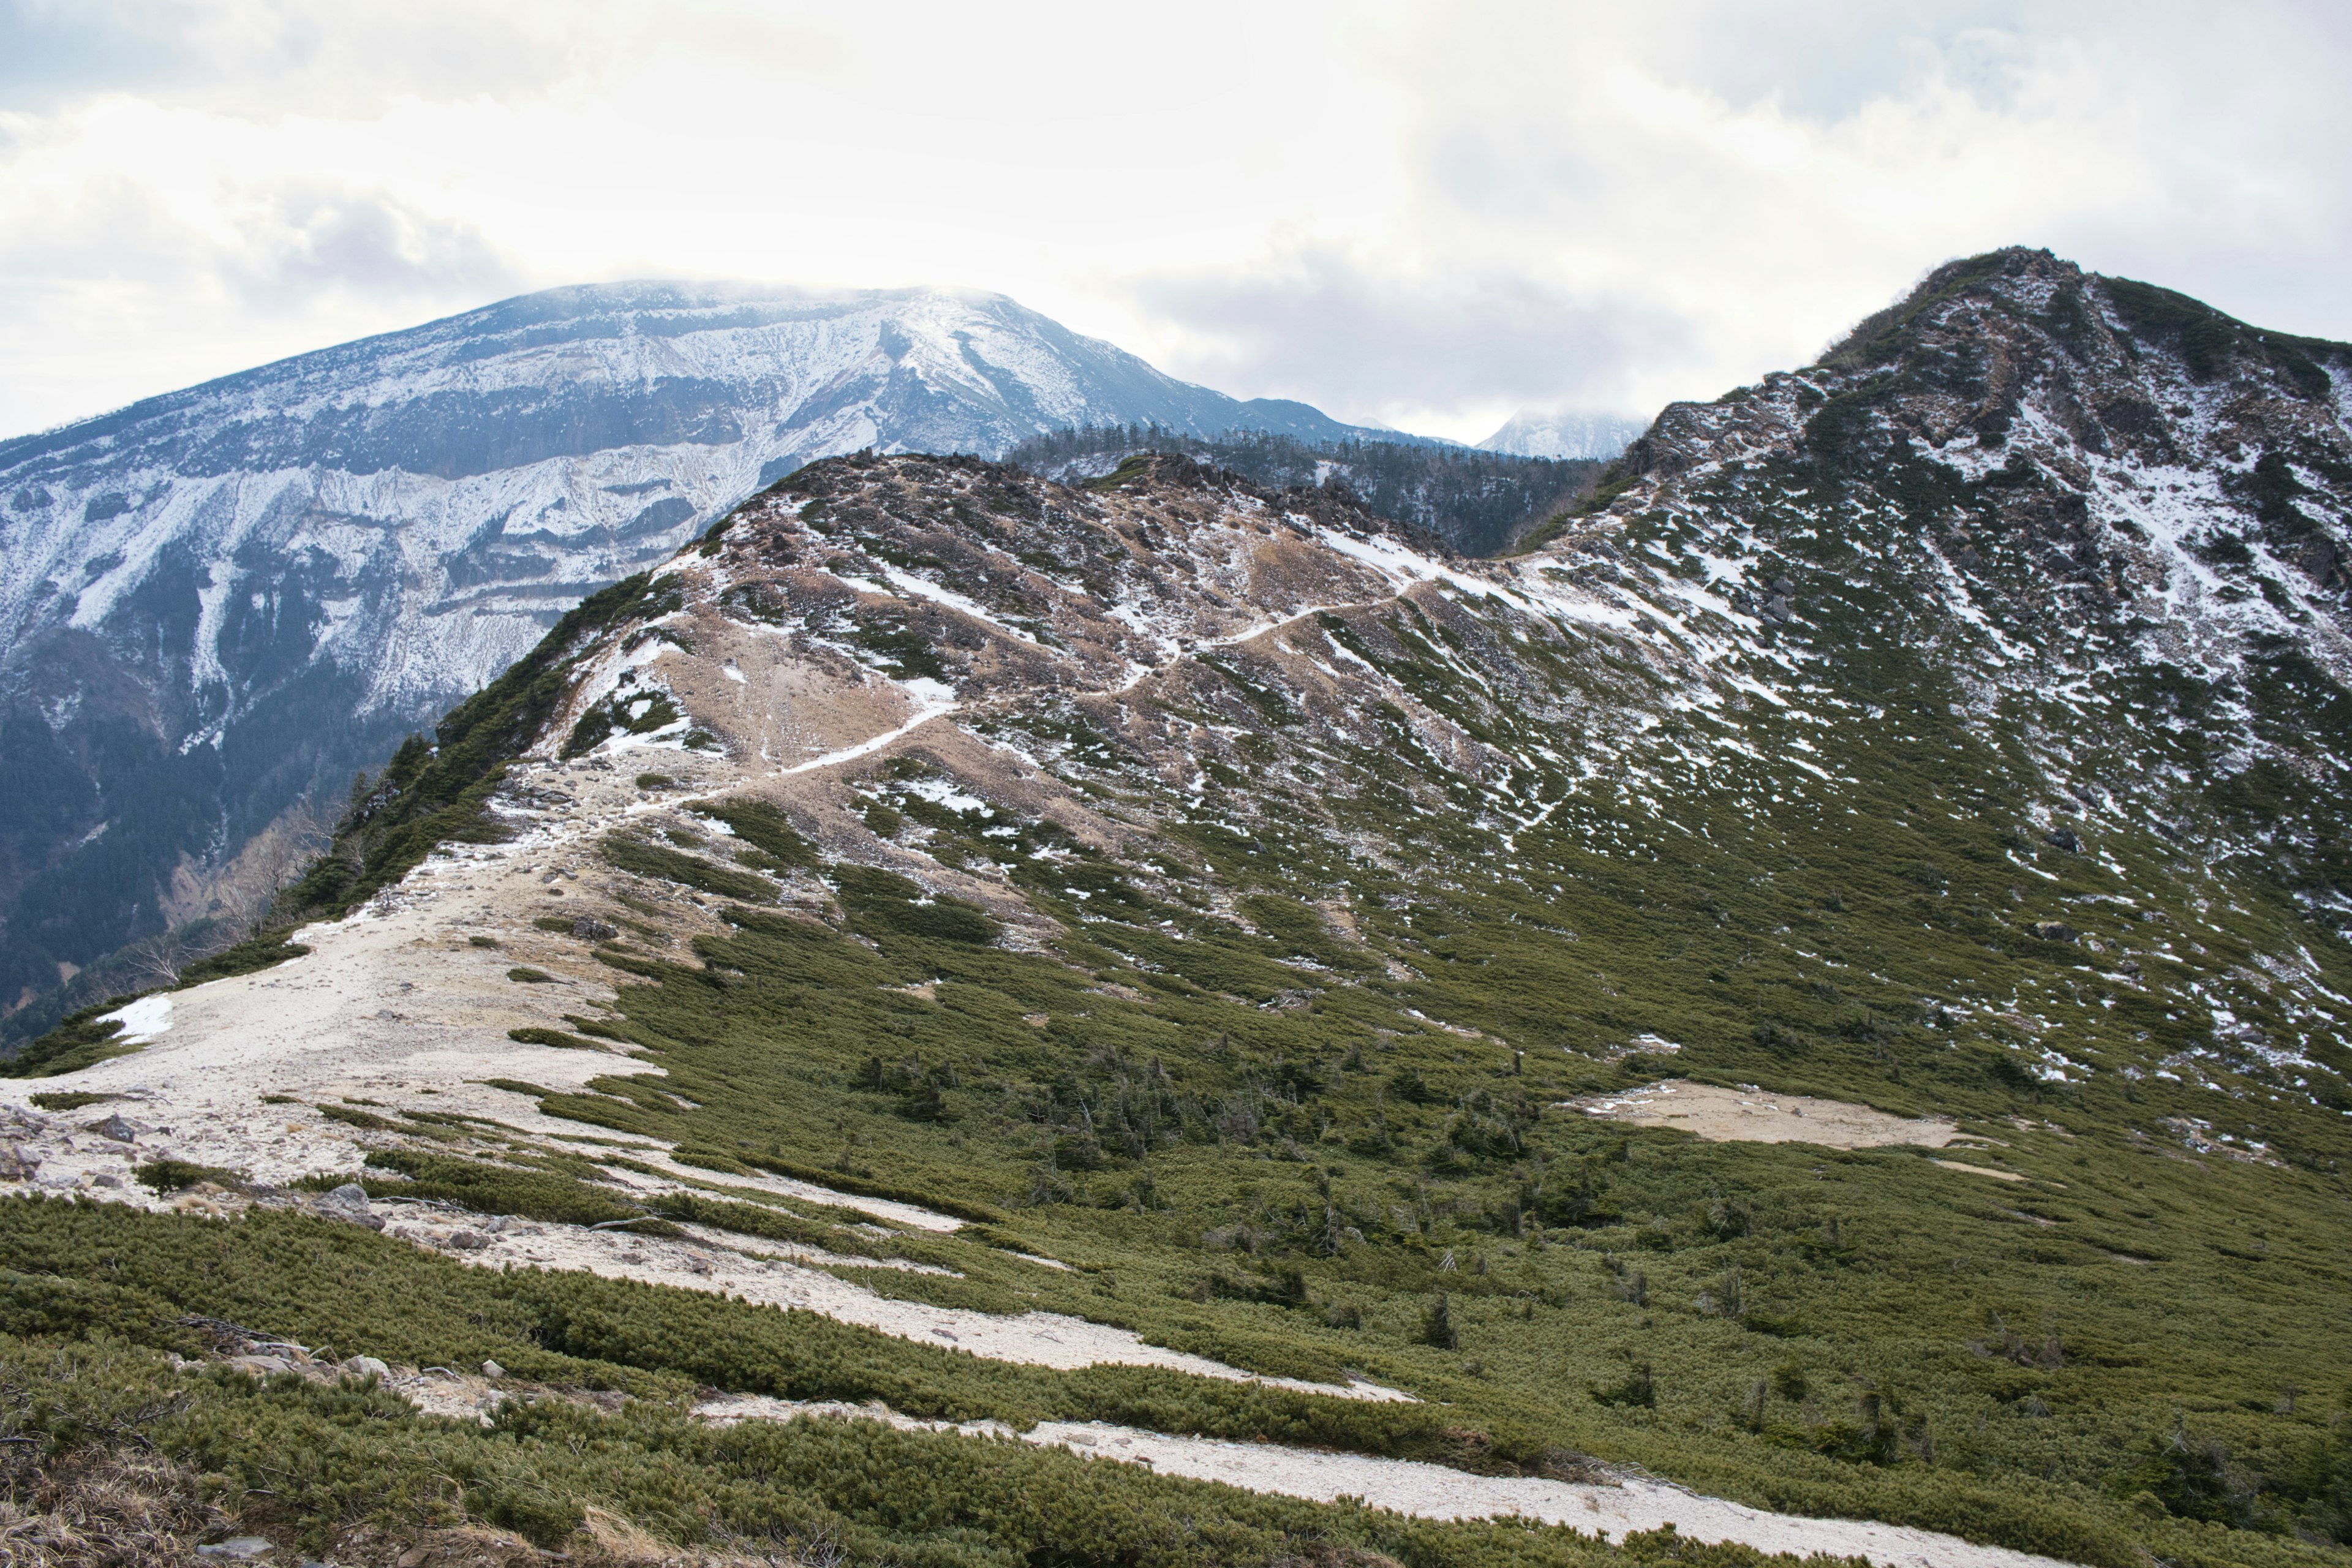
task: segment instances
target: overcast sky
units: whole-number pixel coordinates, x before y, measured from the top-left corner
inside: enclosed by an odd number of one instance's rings
[[[934,283],[992,289],[1234,395],[1297,396],[1346,417],[1475,440],[1521,405],[1647,413],[1800,363],[1943,258],[2017,242],[2183,289],[2265,326],[2350,339],[2352,5],[2328,4],[1818,3],[1469,4],[771,4],[620,0],[0,0],[0,436],[43,427],[265,361],[551,285],[632,277],[730,278],[850,288]]]

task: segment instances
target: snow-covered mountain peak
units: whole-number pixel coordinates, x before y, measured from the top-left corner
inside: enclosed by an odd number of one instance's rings
[[[1359,433],[1297,403],[1242,402],[1180,380],[996,294],[929,288],[819,294],[747,285],[652,280],[558,289],[273,363],[0,446],[0,722],[45,786],[0,808],[0,1009],[124,942],[207,911],[219,880],[257,833],[504,669],[588,592],[651,563],[761,487],[816,458],[863,449],[998,454],[1023,438],[1071,426],[1153,426],[1203,436],[1246,428],[1325,441]]]
[[[1642,420],[1613,414],[1522,409],[1477,446],[1486,450],[1558,459],[1614,459],[1645,429]]]

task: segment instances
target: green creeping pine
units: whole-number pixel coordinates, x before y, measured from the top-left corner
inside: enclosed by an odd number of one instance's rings
[[[2351,839],[2326,757],[2352,755],[2352,706],[2281,649],[2230,690],[2163,663],[2107,658],[2069,687],[1994,684],[1920,574],[1919,520],[1999,498],[1865,449],[1896,374],[1822,426],[1816,454],[1706,478],[1685,510],[1630,518],[1618,552],[1688,571],[1730,516],[1761,572],[1803,577],[1801,623],[1766,624],[1723,657],[1780,700],[1729,684],[1701,700],[1639,646],[1463,592],[1328,614],[1285,630],[1297,661],[1239,647],[1112,700],[1058,697],[974,719],[1133,828],[1118,854],[1093,849],[1050,814],[935,812],[884,757],[855,783],[940,863],[992,867],[1058,930],[1045,951],[1012,951],[994,917],[897,874],[824,857],[813,824],[716,805],[762,863],[609,838],[612,883],[695,887],[724,928],[656,952],[597,949],[618,975],[618,1021],[585,1020],[664,1070],[539,1096],[546,1113],[676,1144],[709,1182],[667,1210],[597,1180],[628,1156],[603,1144],[557,1162],[485,1125],[400,1121],[426,1141],[354,1175],[488,1213],[601,1214],[641,1228],[703,1223],[825,1248],[849,1279],[919,1300],[1078,1315],[1259,1373],[1409,1389],[1414,1405],[1353,1403],[1140,1369],[1021,1368],[709,1296],[570,1275],[488,1274],[346,1227],[267,1212],[230,1224],[51,1202],[0,1202],[7,1332],[139,1384],[155,1351],[194,1353],[190,1316],[429,1365],[489,1359],[549,1387],[631,1393],[619,1417],[546,1401],[462,1432],[307,1390],[219,1384],[152,1439],[177,1462],[261,1487],[247,1428],[322,1467],[279,1487],[290,1529],[325,1537],[347,1516],[478,1517],[554,1541],[595,1506],[677,1542],[831,1540],[903,1562],[1263,1562],[1362,1550],[1417,1564],[1745,1555],[1507,1525],[1442,1526],[1222,1491],[1010,1447],[835,1424],[714,1435],[676,1418],[698,1386],[1012,1423],[1089,1418],[1539,1475],[1589,1455],[1781,1512],[1883,1519],[2103,1567],[2341,1563],[2352,1521],[2347,1089],[2336,1019],[2352,966],[2325,916]],[[1666,1076],[1951,1119],[1961,1148],[1725,1142],[1611,1121],[1581,1105]],[[341,898],[462,817],[504,754],[487,745],[416,810],[392,797],[353,824],[313,894]],[[929,1204],[976,1221],[969,1234],[881,1237],[734,1183],[760,1169]],[[945,560],[938,530],[859,500],[856,487],[939,461],[876,458],[814,467],[837,523]],[[2053,614],[2027,561],[1978,521],[1979,550],[2020,637]],[[543,673],[642,613],[626,595],[534,657]],[[1056,491],[1024,548],[1070,552],[1087,501]],[[2217,765],[2242,714],[2288,760],[2232,774]],[[774,907],[786,873],[813,872],[835,891],[823,921]],[[1385,697],[1338,705],[1299,669],[1373,670]],[[1199,770],[1162,770],[1153,739],[1181,720],[1199,740]]]

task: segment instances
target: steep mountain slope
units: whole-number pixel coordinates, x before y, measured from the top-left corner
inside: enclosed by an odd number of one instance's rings
[[[2352,348],[2251,329],[2185,297],[2143,284],[2088,275],[2042,252],[2014,250],[1950,264],[1806,371],[1662,415],[1559,537],[1608,536],[1687,581],[1707,583],[1810,654],[1845,707],[1930,697],[2032,769],[2035,822],[2061,835],[2138,831],[2272,879],[2331,926],[2345,908],[2344,792],[2352,724]]]
[[[1300,404],[1238,401],[1181,382],[998,296],[918,290],[806,297],[734,287],[649,283],[553,290],[251,371],[1,447],[0,453],[0,1012],[13,1011],[81,964],[172,924],[247,914],[288,858],[308,853],[306,806],[333,814],[352,773],[516,659],[584,594],[655,562],[751,491],[814,457],[863,448],[997,453],[1026,436],[1072,424],[1143,421],[1202,435],[1242,427],[1326,440],[1352,432]],[[11,1038],[54,1017],[51,1006],[13,1021]],[[82,983],[92,995],[130,984],[120,973]]]
[[[972,459],[832,458],[766,491],[662,570],[590,599],[525,661],[394,759],[268,934],[236,963],[285,962],[74,1021],[24,1064],[15,1168],[38,1186],[181,1207],[0,1203],[0,1264],[30,1276],[0,1327],[198,1352],[203,1321],[419,1368],[474,1365],[467,1400],[519,1400],[479,1434],[421,1426],[387,1402],[351,1465],[239,1514],[290,1542],[488,1522],[576,1543],[601,1510],[685,1543],[770,1539],[921,1561],[1585,1563],[1605,1550],[1557,1523],[1629,1521],[1646,1470],[1771,1514],[1685,1496],[1676,1537],[1622,1542],[1634,1560],[1752,1562],[1736,1542],[1958,1565],[1996,1549],[2087,1563],[2340,1564],[2352,1527],[2352,1451],[2333,1370],[2347,1363],[2350,955],[2334,925],[2343,616],[2314,542],[2336,542],[2347,350],[2260,333],[2156,292],[2012,251],[1953,267],[1815,368],[1665,415],[1586,508],[1508,562],[1454,559],[1324,492],[1274,493],[1171,456],[1067,489]],[[257,1420],[230,1382],[160,1446],[255,1489],[354,1396],[281,1384],[266,1448],[229,1438]],[[1182,1459],[1171,1437],[1238,1439],[1224,1491],[902,1425],[998,1420],[1043,1440]],[[360,1177],[419,1250],[287,1191]],[[1335,1454],[1369,1495],[1423,1519],[1289,1504]],[[778,1423],[765,1401],[882,1402],[872,1421]],[[1966,1541],[1838,1535],[1791,1514],[1883,1521]],[[1395,1459],[1465,1471],[1438,1502]],[[1552,1528],[1425,1520],[1518,1510]]]

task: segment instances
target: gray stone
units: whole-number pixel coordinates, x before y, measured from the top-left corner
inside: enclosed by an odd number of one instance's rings
[[[381,1231],[385,1222],[373,1214],[365,1189],[357,1184],[347,1183],[320,1196],[314,1205],[316,1211],[323,1216],[362,1226]]]
[[[486,1360],[482,1364],[482,1373],[487,1377],[494,1379],[504,1378],[507,1374],[505,1369],[494,1360]]]
[[[573,920],[572,930],[573,935],[581,939],[599,942],[611,940],[618,935],[617,928],[608,923],[585,915]]]
[[[276,1550],[274,1543],[262,1537],[247,1536],[232,1538],[217,1543],[200,1545],[196,1550],[199,1555],[212,1560],[237,1562],[256,1561],[268,1555]]]
[[[112,1141],[128,1143],[135,1142],[138,1132],[130,1122],[117,1113],[100,1121],[89,1124],[86,1130]]]
[[[477,1231],[469,1229],[459,1229],[446,1237],[445,1245],[450,1249],[474,1251],[485,1249],[491,1245],[489,1237]]]
[[[2045,941],[2069,942],[2075,941],[2077,934],[2074,929],[2061,921],[2045,921],[2034,922],[2032,929],[2036,937]]]
[[[343,1370],[352,1375],[362,1378],[372,1376],[381,1379],[390,1376],[389,1364],[378,1358],[367,1355],[353,1355],[341,1363]]]

